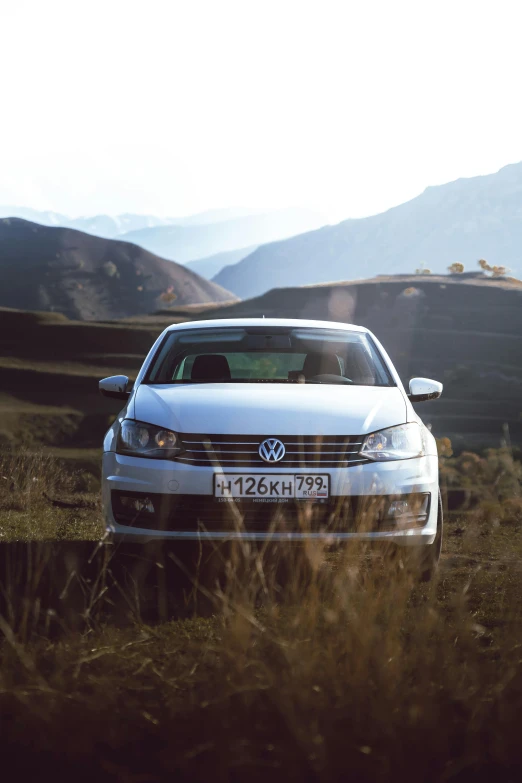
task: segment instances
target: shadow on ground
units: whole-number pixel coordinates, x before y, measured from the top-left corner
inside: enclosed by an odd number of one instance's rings
[[[16,632],[30,630],[48,633],[54,625],[78,630],[95,620],[105,619],[124,624],[128,622],[155,622],[174,617],[182,617],[194,611],[194,589],[201,553],[197,544],[170,547],[154,543],[115,545],[105,542],[82,541],[44,542],[0,542],[0,614]]]

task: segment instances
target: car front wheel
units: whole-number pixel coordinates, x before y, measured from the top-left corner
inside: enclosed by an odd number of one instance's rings
[[[428,582],[432,580],[436,574],[438,569],[442,546],[443,534],[443,512],[441,495],[439,489],[438,500],[437,531],[435,539],[432,544],[413,549],[411,551],[405,550],[404,554],[408,561],[408,565],[421,582]]]

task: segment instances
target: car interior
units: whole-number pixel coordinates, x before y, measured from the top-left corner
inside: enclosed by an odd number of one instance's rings
[[[329,383],[352,383],[368,385],[374,385],[377,381],[375,373],[361,346],[351,345],[349,350],[343,359],[335,353],[314,351],[306,354],[301,369],[287,371],[287,380],[295,382],[302,382],[313,381]],[[192,366],[190,370],[190,379],[196,381],[210,381],[221,382],[238,378],[246,379],[251,378],[259,379],[259,375],[246,368],[236,368],[232,371],[227,357],[222,354],[215,354],[207,353],[192,357]]]

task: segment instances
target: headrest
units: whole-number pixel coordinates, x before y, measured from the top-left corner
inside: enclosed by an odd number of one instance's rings
[[[334,354],[328,353],[313,352],[308,354],[305,359],[302,371],[306,378],[308,379],[318,375],[329,374],[341,376],[341,370],[338,357]]]
[[[191,380],[199,380],[216,381],[229,380],[231,376],[229,365],[225,356],[216,354],[197,355],[192,368],[191,375]]]

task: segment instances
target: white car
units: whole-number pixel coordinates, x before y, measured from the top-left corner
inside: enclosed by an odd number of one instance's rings
[[[430,379],[413,378],[407,394],[389,357],[373,334],[363,327],[332,322],[264,318],[202,321],[170,326],[159,337],[146,358],[131,391],[126,376],[110,377],[99,382],[102,394],[127,401],[125,407],[105,436],[103,460],[103,505],[107,530],[118,539],[147,541],[151,539],[226,540],[235,538],[303,541],[312,538],[333,542],[355,539],[387,540],[404,547],[423,547],[421,554],[427,570],[432,571],[438,561],[442,537],[442,516],[439,496],[437,448],[434,438],[413,409],[411,402],[438,398],[443,385]]]

